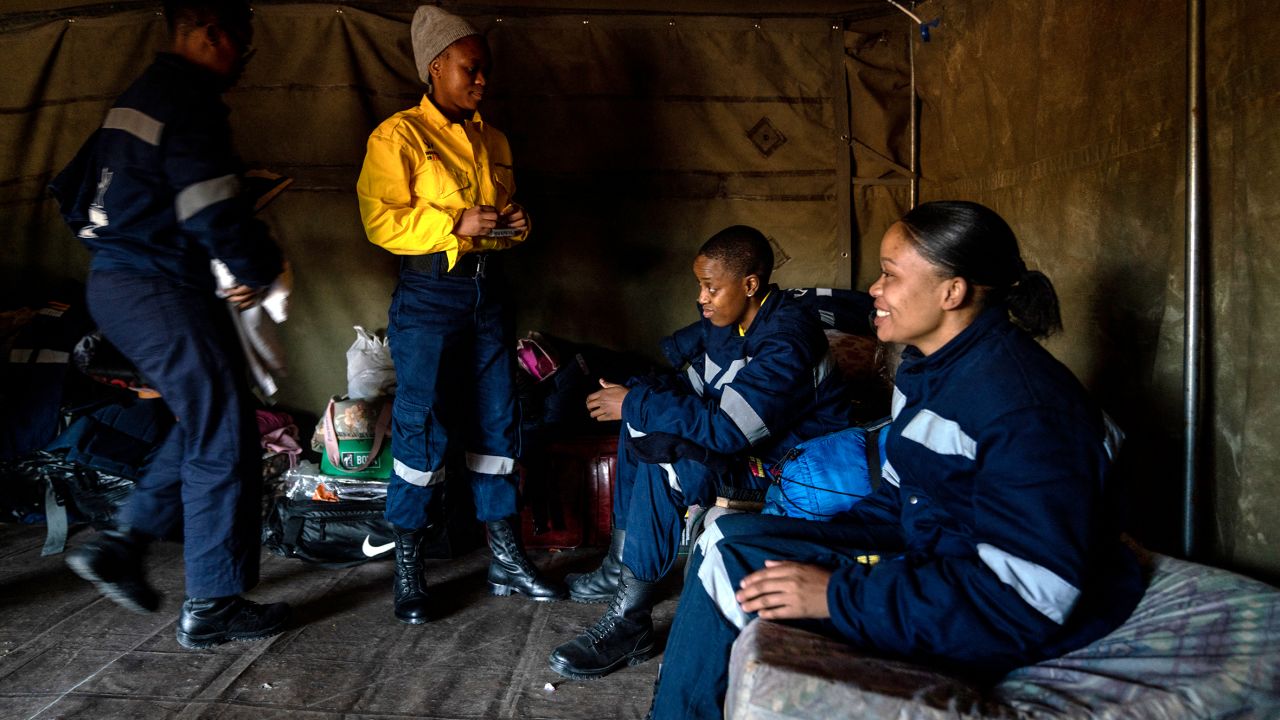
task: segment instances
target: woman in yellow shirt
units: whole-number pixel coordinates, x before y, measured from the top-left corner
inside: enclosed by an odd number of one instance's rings
[[[530,225],[524,210],[512,202],[515,186],[507,137],[483,121],[476,109],[485,92],[491,59],[486,41],[464,20],[431,5],[416,11],[411,28],[416,65],[429,90],[419,105],[390,116],[371,133],[357,189],[363,222],[370,241],[402,257],[399,280],[389,311],[388,335],[399,382],[393,409],[393,474],[389,484],[386,517],[396,529],[395,616],[411,625],[426,622],[432,615],[419,552],[434,492],[445,480],[445,457],[449,432],[463,432],[467,467],[478,518],[486,523],[493,558],[487,577],[494,595],[522,593],[536,600],[558,600],[567,594],[562,585],[545,580],[528,560],[520,542],[515,465],[518,428],[514,382],[513,327],[503,299],[504,289],[490,278],[496,252],[526,240]]]

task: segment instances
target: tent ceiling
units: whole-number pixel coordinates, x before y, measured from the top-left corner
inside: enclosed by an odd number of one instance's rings
[[[856,19],[896,12],[888,0],[792,0],[785,4],[770,0],[508,0],[504,2],[437,2],[450,10],[465,14],[470,13],[554,14],[583,12],[617,14],[718,15],[769,17],[841,17]],[[158,9],[160,0],[6,0],[0,13],[0,30],[17,25],[76,16],[97,16],[117,12]],[[357,0],[330,3],[385,13],[408,13],[424,2],[418,0]],[[255,5],[296,4],[307,0],[254,0]]]

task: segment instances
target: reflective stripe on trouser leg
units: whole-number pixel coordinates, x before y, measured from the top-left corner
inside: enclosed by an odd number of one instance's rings
[[[715,501],[716,481],[706,466],[682,458],[671,465],[672,473],[660,465],[637,463],[635,471],[635,479],[628,506],[626,525],[627,539],[623,551],[623,562],[641,580],[656,581],[668,572],[677,558],[683,527],[683,516],[689,504],[707,505]],[[676,476],[677,483],[670,482],[672,475]]]
[[[486,522],[505,518],[518,513],[517,496],[518,478],[515,474],[514,460],[519,450],[519,416],[515,389],[514,334],[510,318],[503,304],[502,288],[483,278],[473,279],[477,300],[473,312],[474,324],[471,372],[472,384],[472,405],[466,443],[466,463],[470,473],[477,518]]]
[[[720,610],[699,584],[691,582],[685,586],[668,638],[660,671],[653,706],[653,720],[711,720],[721,718],[723,700],[727,687],[728,662],[732,644],[739,634],[738,629],[726,621]],[[691,578],[701,575],[702,553],[695,549],[689,557]]]
[[[403,269],[388,312],[388,340],[397,375],[397,392],[393,405],[392,428],[393,473],[388,486],[386,518],[396,526],[413,529],[425,526],[435,489],[445,481],[445,453],[448,443],[448,423],[440,416],[441,386],[447,370],[442,364],[453,358],[466,356],[463,338],[470,323],[470,309],[474,302],[474,290],[466,283],[451,282]]]
[[[636,479],[636,473],[638,464],[630,452],[627,440],[631,435],[631,429],[629,424],[623,422],[617,444],[617,451],[614,482],[613,481],[611,510],[614,528],[626,530],[631,497]]]

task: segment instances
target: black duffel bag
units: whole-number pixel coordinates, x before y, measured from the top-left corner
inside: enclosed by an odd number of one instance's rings
[[[347,566],[394,556],[394,532],[384,517],[385,500],[328,502],[309,499],[292,499],[282,496],[273,499],[263,527],[262,546],[279,555],[334,566]]]
[[[347,567],[370,561],[393,558],[395,534],[391,524],[385,520],[385,498],[370,500],[346,500],[335,502],[277,496],[271,500],[262,530],[262,545],[275,554],[333,567]],[[470,550],[478,544],[479,524],[475,522],[472,507],[468,504],[449,512],[447,517],[427,527],[419,549],[420,556],[429,559],[450,559]]]

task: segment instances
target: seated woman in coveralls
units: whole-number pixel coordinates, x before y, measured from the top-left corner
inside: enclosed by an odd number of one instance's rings
[[[831,523],[747,514],[723,516],[700,538],[670,636],[653,704],[653,718],[719,718],[722,714],[730,649],[740,630],[755,617],[791,621],[877,654],[918,660],[978,678],[996,678],[1012,669],[1079,648],[1119,626],[1143,594],[1137,562],[1120,541],[1110,474],[1113,431],[1071,372],[1034,340],[1061,327],[1056,294],[1044,274],[1027,270],[1010,227],[990,209],[968,202],[935,202],[918,207],[889,229],[881,242],[881,277],[872,287],[877,335],[883,341],[907,345],[897,374],[880,489]]]
[[[613,502],[615,526],[610,552],[599,570],[573,579],[569,594],[578,602],[612,601],[597,623],[550,654],[549,664],[557,673],[574,678],[594,678],[648,658],[656,651],[651,616],[655,585],[672,567],[678,554],[686,506],[712,504],[722,481],[739,487],[764,486],[764,467],[803,440],[848,427],[851,405],[815,312],[769,282],[774,260],[770,243],[759,230],[735,225],[715,234],[701,248],[693,263],[703,320],[692,328],[698,333],[697,352],[684,375],[673,378],[635,378],[628,387],[607,383],[587,400],[594,419],[623,421]]]

